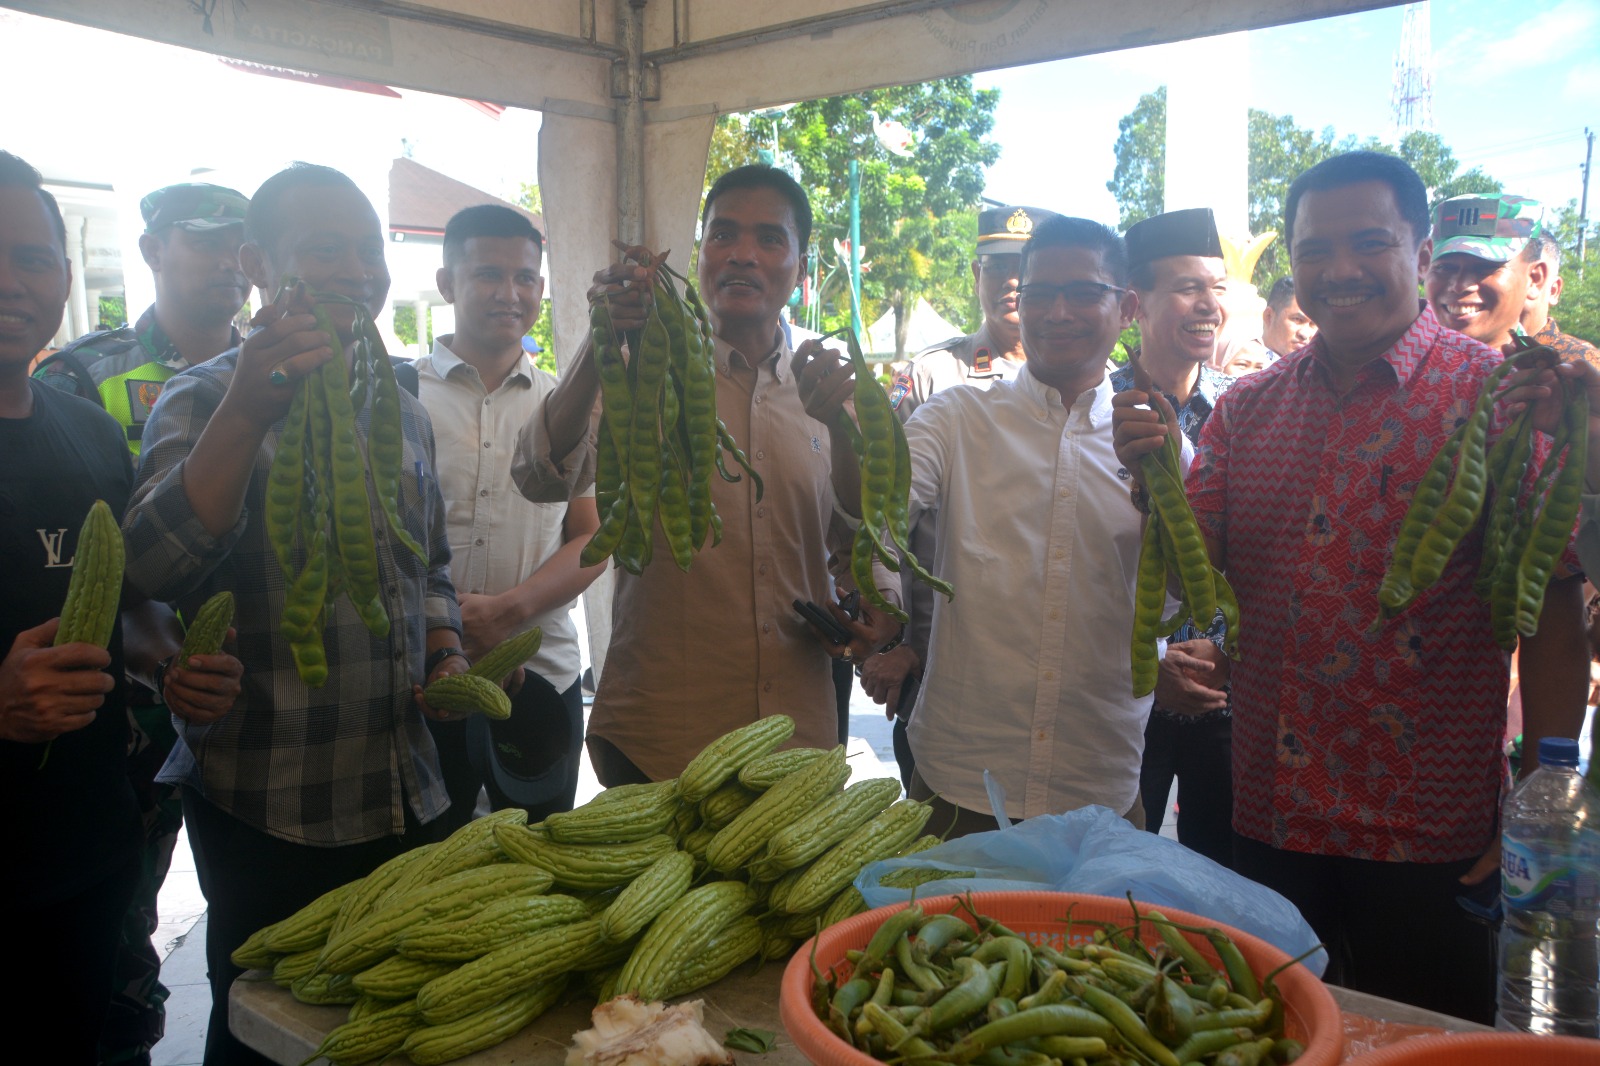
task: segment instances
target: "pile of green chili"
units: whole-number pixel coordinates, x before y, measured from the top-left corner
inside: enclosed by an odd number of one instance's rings
[[[915,1063],[967,1063],[1036,1066],[1064,1063],[1178,1066],[1195,1062],[1226,1066],[1258,1066],[1295,1061],[1304,1047],[1284,1034],[1284,1007],[1274,979],[1290,962],[1260,979],[1222,929],[1181,926],[1153,910],[1133,911],[1130,926],[1063,918],[1064,948],[1027,938],[964,903],[957,912],[928,915],[915,903],[887,918],[863,950],[847,953],[852,969],[846,980],[814,971],[813,1008],[833,1033],[881,1061]],[[1219,963],[1209,963],[1185,932],[1208,941]]]

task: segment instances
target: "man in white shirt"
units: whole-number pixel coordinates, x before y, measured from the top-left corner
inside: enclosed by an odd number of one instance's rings
[[[583,735],[578,634],[569,613],[573,601],[599,573],[600,567],[581,568],[577,557],[599,522],[592,488],[561,503],[532,503],[519,491],[521,464],[532,444],[525,429],[556,379],[533,366],[521,342],[540,314],[542,237],[526,216],[506,206],[488,204],[460,210],[447,224],[437,288],[455,309],[456,332],[436,338],[431,354],[417,361],[420,396],[434,423],[440,490],[445,504],[452,573],[462,614],[462,649],[474,660],[502,641],[537,625],[544,631],[540,649],[526,665],[509,720],[493,723],[476,714],[464,722],[431,722],[452,805],[444,817],[454,828],[470,821],[480,788],[486,786],[492,807],[522,806],[533,820],[573,806]]]
[[[917,768],[909,791],[913,798],[935,800],[934,825],[954,819],[957,835],[996,827],[984,771],[1004,790],[1006,814],[1014,820],[1101,803],[1142,823],[1138,781],[1148,700],[1133,698],[1129,645],[1140,536],[1138,517],[1120,513],[1128,493],[1127,477],[1113,451],[1107,357],[1135,311],[1123,241],[1113,230],[1088,220],[1060,216],[1040,224],[1024,247],[1019,311],[1028,361],[1012,382],[996,382],[989,390],[951,389],[934,395],[906,425],[912,465],[911,511],[935,522],[934,571],[956,587],[954,600],[935,599],[928,668],[909,728]],[[802,387],[816,392],[836,361],[821,357],[800,368]],[[839,500],[859,501],[858,472],[834,468]]]

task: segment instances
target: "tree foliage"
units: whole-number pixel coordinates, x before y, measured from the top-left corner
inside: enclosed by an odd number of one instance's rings
[[[1363,148],[1401,156],[1416,169],[1428,190],[1431,204],[1462,193],[1500,191],[1501,184],[1478,167],[1465,170],[1437,133],[1416,131],[1406,134],[1396,146],[1371,137],[1362,142],[1351,136],[1339,139],[1331,126],[1317,132],[1297,125],[1292,117],[1250,108],[1248,115],[1249,176],[1248,205],[1251,233],[1273,230],[1283,234],[1283,212],[1290,184],[1298,174],[1334,154]],[[1117,200],[1122,228],[1162,211],[1166,120],[1166,88],[1142,96],[1133,111],[1119,120],[1115,176],[1106,184]],[[1253,280],[1264,292],[1277,278],[1289,273],[1288,253],[1281,242],[1274,242],[1258,260]]]
[[[1116,166],[1112,180],[1107,182],[1107,188],[1116,198],[1119,208],[1119,227],[1124,230],[1136,223],[1163,212],[1167,88],[1163,85],[1153,92],[1141,96],[1133,111],[1119,120],[1115,148]]]
[[[847,273],[833,242],[849,236],[849,162],[854,157],[860,165],[860,224],[865,267],[862,278],[862,320],[869,323],[888,308],[896,311],[902,347],[905,325],[918,297],[926,298],[945,317],[970,330],[980,321],[970,275],[976,209],[986,168],[998,159],[1000,147],[990,139],[999,90],[975,90],[968,76],[804,102],[779,114],[727,115],[720,119],[712,139],[706,183],[735,166],[765,161],[789,168],[810,194],[814,218],[811,252],[820,280],[821,328],[827,330],[850,321]],[[902,123],[915,137],[915,149],[908,159],[891,154],[874,135],[874,115],[878,121]]]

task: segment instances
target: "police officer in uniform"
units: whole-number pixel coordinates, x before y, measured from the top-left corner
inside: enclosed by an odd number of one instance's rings
[[[935,392],[959,383],[985,389],[995,380],[1010,380],[1025,362],[1017,304],[1017,290],[1020,283],[1021,250],[1035,226],[1056,213],[1032,207],[995,207],[980,211],[975,255],[971,267],[984,320],[976,333],[953,338],[919,352],[891,385],[890,400],[903,422]]]
[[[133,326],[87,334],[43,361],[34,373],[42,381],[100,404],[123,427],[129,448],[137,462],[143,426],[166,380],[188,366],[203,362],[241,343],[234,321],[247,296],[248,284],[237,260],[248,198],[231,189],[205,183],[186,183],[157,189],[139,203],[146,228],[139,241],[143,257],[155,276],[156,301]],[[138,885],[123,925],[112,999],[101,1039],[101,1058],[106,1064],[149,1063],[151,1047],[163,1036],[167,990],[159,981],[160,957],[150,941],[158,926],[157,901],[183,819],[175,786],[156,784],[155,777],[176,741],[168,709],[152,692],[136,684],[130,692],[128,712],[132,734],[128,771],[143,817],[144,844]]]
[[[1038,224],[1057,213],[1033,207],[1005,206],[981,210],[972,270],[984,322],[972,335],[953,338],[918,353],[890,385],[890,401],[903,423],[933,393],[959,384],[986,390],[995,381],[1012,379],[1025,362],[1018,307],[1022,247]],[[925,663],[932,613],[931,597],[925,585],[907,580],[901,586],[911,619],[901,639],[865,661],[859,669],[864,691],[895,717],[893,744],[903,781],[908,787],[914,763],[905,734],[906,722]],[[918,527],[912,530],[912,548],[925,565],[934,557],[931,531]]]

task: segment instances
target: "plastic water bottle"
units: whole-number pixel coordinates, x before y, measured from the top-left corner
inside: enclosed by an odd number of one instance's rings
[[[1506,799],[1502,814],[1502,897],[1505,918],[1500,932],[1497,1029],[1600,1038],[1600,793],[1578,773],[1578,742],[1562,738],[1542,738],[1539,747],[1540,768],[1525,779]]]

